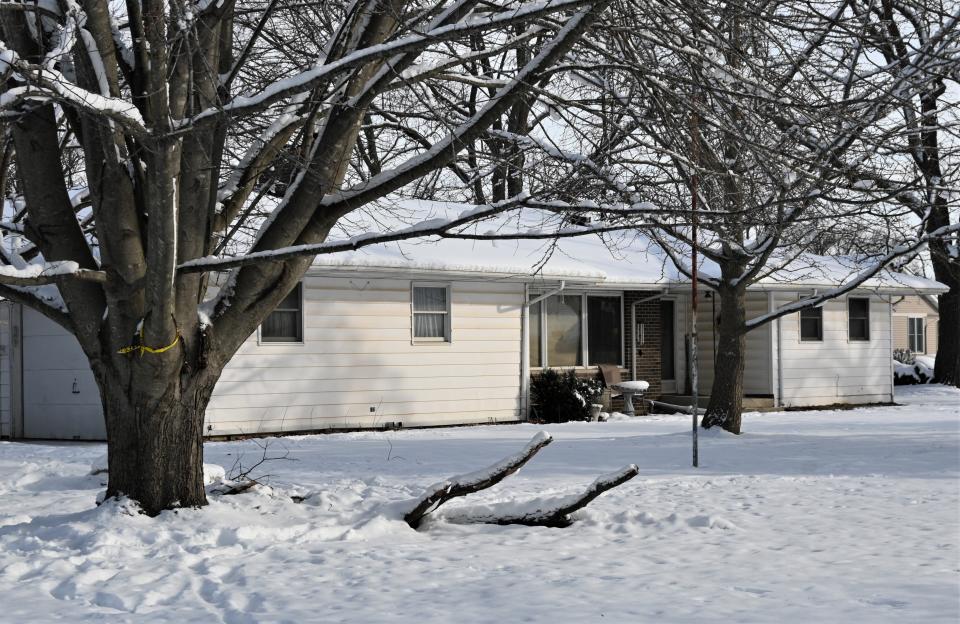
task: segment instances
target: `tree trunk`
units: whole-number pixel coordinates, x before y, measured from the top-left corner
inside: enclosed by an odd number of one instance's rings
[[[179,507],[199,507],[207,504],[203,476],[203,428],[205,411],[214,385],[190,379],[182,386],[178,374],[168,384],[158,379],[146,389],[164,388],[161,395],[152,398],[133,384],[124,383],[119,374],[95,374],[101,393],[107,427],[109,474],[107,497],[125,496],[137,502],[146,514],[153,516],[164,510]]]
[[[960,387],[960,285],[951,282],[951,290],[938,297],[939,316],[937,354],[934,375],[934,382],[952,385]]]
[[[741,425],[744,385],[744,374],[746,354],[746,300],[745,291],[740,288],[724,288],[716,291],[721,301],[719,322],[717,326],[717,350],[714,368],[714,377],[707,408],[701,424],[705,428],[717,426],[736,434],[740,433]]]

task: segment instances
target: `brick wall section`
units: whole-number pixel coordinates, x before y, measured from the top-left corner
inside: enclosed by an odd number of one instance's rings
[[[661,336],[660,303],[657,299],[640,303],[636,307],[636,325],[643,324],[643,344],[639,344],[641,337],[638,331],[637,342],[637,354],[631,354],[632,335],[636,328],[631,322],[631,308],[634,303],[658,294],[654,291],[625,291],[624,296],[626,370],[623,377],[629,378],[631,374],[633,357],[637,358],[637,378],[648,382],[651,386],[645,396],[649,398],[658,398],[662,395],[660,342]],[[638,412],[647,413],[646,406],[635,400],[635,406]],[[615,408],[622,409],[622,400],[618,399]]]

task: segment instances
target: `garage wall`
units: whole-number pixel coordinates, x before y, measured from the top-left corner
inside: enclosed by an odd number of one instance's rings
[[[57,325],[37,312],[24,308],[22,314],[23,412],[23,436],[27,438],[44,438],[74,440],[105,440],[105,429],[99,392],[84,354],[75,338]]]
[[[11,404],[11,359],[13,355],[11,347],[11,315],[16,304],[3,300],[0,304],[0,437],[11,437],[13,433],[13,426]]]
[[[520,316],[524,292],[522,284],[461,281],[451,282],[452,342],[415,344],[411,340],[410,280],[309,277],[304,282],[304,342],[300,344],[259,343],[257,334],[250,337],[224,371],[206,415],[207,435],[250,434],[384,426],[396,422],[406,427],[514,421],[520,419]],[[103,439],[105,435],[98,390],[81,349],[73,337],[38,313],[23,309],[24,436],[30,438]],[[0,368],[3,431],[9,430],[9,373]],[[0,313],[0,346],[4,337],[4,316]]]
[[[862,404],[890,401],[892,396],[890,305],[874,295],[870,307],[870,341],[849,341],[848,336],[847,298],[828,301],[823,306],[823,341],[800,341],[798,313],[781,317],[780,326],[782,331],[783,401],[784,406],[814,406],[838,403]],[[778,295],[777,304],[782,305],[795,300],[796,296]]]
[[[744,390],[747,395],[769,396],[773,394],[773,380],[771,366],[771,325],[768,323],[746,334],[746,357],[744,377]],[[716,315],[720,314],[720,302],[714,293],[709,300],[701,294],[698,303],[698,313],[697,318],[699,391],[702,396],[710,394],[714,378],[717,340],[715,330]],[[767,292],[748,292],[746,299],[746,318],[750,319],[761,316],[769,311],[769,302]],[[689,306],[689,298],[685,298],[684,304]],[[689,335],[689,328],[684,333]]]
[[[304,344],[259,343],[256,335],[250,337],[224,371],[207,413],[207,435],[244,434],[384,426],[388,423],[402,423],[403,427],[514,421],[520,418],[520,361],[522,285],[475,281],[439,282],[451,285],[452,342],[415,344],[411,340],[411,280],[341,278],[308,276],[304,282]]]

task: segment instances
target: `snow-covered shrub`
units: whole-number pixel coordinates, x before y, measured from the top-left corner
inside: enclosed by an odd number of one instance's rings
[[[917,356],[909,349],[895,349],[893,353],[894,365],[894,385],[903,385],[926,384],[932,381],[934,374],[934,358],[927,356]]]
[[[893,359],[899,363],[911,365],[915,362],[915,357],[912,351],[907,348],[899,348],[893,350]]]
[[[933,377],[933,370],[920,362],[916,362],[909,364],[894,360],[894,385],[906,385],[925,384],[930,383]]]
[[[603,383],[597,379],[581,379],[571,370],[561,372],[551,369],[547,369],[532,378],[531,393],[536,417],[545,422],[564,422],[572,420],[588,420],[590,416],[590,405],[599,401],[603,391]]]

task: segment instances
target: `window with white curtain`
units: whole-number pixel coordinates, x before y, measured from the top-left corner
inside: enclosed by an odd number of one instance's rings
[[[414,341],[441,341],[450,342],[451,333],[450,290],[449,285],[414,285],[412,287],[412,315],[413,335]]]

